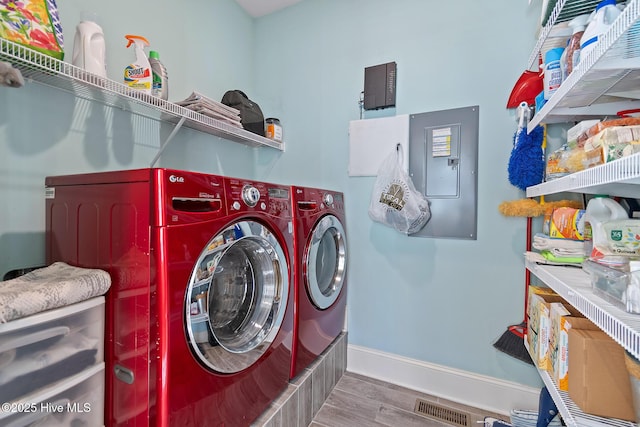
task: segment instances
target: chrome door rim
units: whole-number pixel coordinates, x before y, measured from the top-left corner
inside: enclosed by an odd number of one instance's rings
[[[339,219],[332,215],[327,215],[322,218],[313,229],[307,248],[306,275],[306,287],[312,302],[317,307],[322,310],[329,308],[338,298],[342,289],[346,275],[346,234],[343,226]],[[336,266],[330,284],[324,293],[318,279],[318,271],[317,266],[320,246],[327,233],[329,233],[335,245],[336,255]]]
[[[192,352],[201,364],[217,372],[226,373],[239,372],[254,364],[270,347],[279,332],[286,310],[289,292],[288,264],[282,247],[273,233],[265,226],[255,221],[240,221],[229,226],[212,238],[201,254],[193,270],[185,298],[185,318],[187,339]],[[207,304],[207,313],[191,314],[191,306],[195,295],[204,288],[208,289]],[[202,337],[202,322],[206,322],[208,341],[196,340],[195,329],[199,328]],[[237,261],[243,259],[242,274],[232,268],[242,264]],[[203,278],[202,269],[204,264],[211,274]],[[228,239],[224,237],[232,233],[237,235]],[[241,295],[237,289],[242,289],[245,294]]]

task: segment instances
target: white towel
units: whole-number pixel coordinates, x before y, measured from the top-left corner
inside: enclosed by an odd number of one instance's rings
[[[560,257],[568,257],[585,256],[584,243],[585,242],[576,240],[552,238],[547,235],[540,233],[534,235],[532,243],[532,247],[538,250],[548,250],[553,253],[553,255]]]

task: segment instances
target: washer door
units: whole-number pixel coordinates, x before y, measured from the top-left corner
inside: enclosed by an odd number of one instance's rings
[[[241,371],[255,363],[269,348],[278,333],[285,314],[289,292],[288,267],[284,251],[274,235],[263,225],[254,221],[242,221],[230,226],[211,239],[201,254],[193,270],[186,294],[185,311],[187,338],[193,353],[204,366],[221,373],[233,373]]]
[[[343,226],[337,217],[328,214],[318,222],[312,232],[307,246],[306,261],[306,287],[312,302],[320,309],[327,309],[337,300],[344,282],[346,271],[346,235]]]

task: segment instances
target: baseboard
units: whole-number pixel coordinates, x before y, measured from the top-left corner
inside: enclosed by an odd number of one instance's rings
[[[448,367],[416,360],[355,345],[349,344],[347,352],[347,371],[367,376],[462,404],[500,414],[508,415],[511,409],[528,409],[537,410],[540,390],[519,384]]]

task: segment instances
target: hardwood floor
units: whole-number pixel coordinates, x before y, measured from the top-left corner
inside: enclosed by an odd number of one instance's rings
[[[377,426],[396,427],[428,426],[437,427],[462,426],[482,426],[485,415],[508,420],[505,416],[491,413],[445,400],[374,379],[351,373],[346,372],[338,382],[312,421],[309,427],[373,427]],[[426,402],[428,407],[437,411],[426,411],[430,414],[438,413],[450,422],[415,413],[414,408],[418,398]]]

